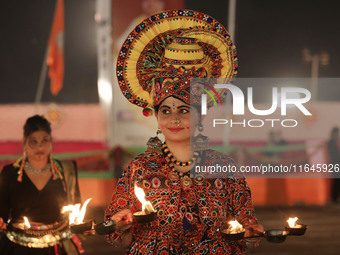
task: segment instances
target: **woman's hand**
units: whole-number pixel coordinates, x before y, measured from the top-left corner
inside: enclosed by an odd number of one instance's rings
[[[4,219],[0,217],[0,231],[8,229],[7,228],[7,224],[2,220]]]
[[[251,219],[247,221],[249,222],[244,223],[245,231],[245,237],[255,236],[253,237],[260,236],[262,233],[263,235],[264,230],[263,226],[260,224],[258,224],[255,222],[256,221]],[[250,239],[246,240],[249,241]]]
[[[122,232],[118,234],[121,235],[121,240],[120,244],[118,241],[117,245],[122,248],[127,248],[131,245],[133,238],[131,231],[129,231],[131,227],[133,219],[131,210],[129,209],[123,209],[112,216],[111,219],[112,220],[116,222],[116,233],[120,232]]]
[[[117,232],[124,232],[130,228],[133,220],[133,216],[131,210],[129,209],[123,209],[112,216],[111,219],[112,220],[116,222],[116,228]]]

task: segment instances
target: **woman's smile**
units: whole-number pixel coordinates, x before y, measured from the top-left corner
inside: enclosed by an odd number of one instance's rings
[[[174,133],[177,133],[184,129],[185,128],[177,127],[168,127],[168,131],[169,130]]]

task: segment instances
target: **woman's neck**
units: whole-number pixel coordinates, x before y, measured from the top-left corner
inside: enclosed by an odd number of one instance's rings
[[[190,160],[191,157],[190,152],[190,139],[189,141],[177,142],[170,141],[166,141],[167,146],[177,161],[185,162]]]
[[[28,161],[33,168],[38,169],[43,169],[46,165],[48,163],[48,159],[40,160],[33,160],[28,158]]]

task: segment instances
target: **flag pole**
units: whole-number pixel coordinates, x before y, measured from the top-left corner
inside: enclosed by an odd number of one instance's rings
[[[51,79],[51,91],[52,95],[56,96],[62,87],[63,80],[64,74],[64,59],[63,54],[64,32],[64,4],[63,0],[56,0],[52,24],[46,47],[44,55],[42,68],[40,74],[38,86],[35,99],[35,113],[38,113],[44,88],[47,72],[48,67],[50,67],[49,75]]]
[[[38,86],[35,98],[35,108],[34,113],[37,114],[38,114],[39,109],[43,92],[44,87],[46,78],[47,70],[47,64],[48,46],[48,42],[47,44],[43,60],[43,63],[42,68],[40,74]]]

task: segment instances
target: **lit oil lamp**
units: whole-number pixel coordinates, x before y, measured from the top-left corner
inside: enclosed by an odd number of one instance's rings
[[[137,197],[142,204],[142,211],[137,212],[133,214],[134,219],[139,223],[147,223],[152,221],[156,219],[157,217],[157,213],[152,206],[150,202],[145,200],[145,194],[143,190],[136,185],[134,191]],[[94,225],[94,228],[97,234],[102,235],[104,235],[112,233],[116,231],[116,221],[112,220],[110,221],[105,221]]]
[[[222,233],[224,237],[228,240],[233,241],[239,240],[244,238],[245,232],[245,230],[243,226],[236,220],[232,221],[230,221],[228,222],[229,226],[227,229],[222,230]]]
[[[20,245],[35,248],[43,248],[53,246],[57,244],[61,240],[69,237],[68,224],[68,220],[63,217],[58,221],[50,224],[46,224],[38,222],[30,222],[26,216],[24,216],[23,219],[15,221],[10,221],[7,227],[6,231],[6,235],[9,240]]]
[[[307,225],[301,224],[297,224],[297,222],[298,218],[296,217],[293,218],[290,218],[287,220],[288,226],[285,226],[285,230],[286,228],[287,232],[288,230],[290,235],[304,235],[306,231],[307,227]]]
[[[86,211],[87,204],[91,201],[92,198],[89,199],[88,198],[80,209],[81,204],[79,203],[75,205],[71,205],[65,206],[62,209],[62,213],[69,213],[69,223],[71,232],[74,233],[79,234],[92,229],[93,221],[94,220],[90,220],[84,223],[83,221]]]
[[[31,228],[31,226],[27,217],[26,216],[22,217],[24,218],[24,223],[26,228]]]
[[[150,202],[145,200],[145,194],[142,188],[139,188],[136,184],[134,190],[135,194],[140,202],[142,203],[142,211],[137,212],[133,214],[133,215],[135,219],[138,223],[147,223],[152,221],[156,219],[157,217],[157,213]]]
[[[18,229],[21,230],[27,230],[31,228],[31,225],[27,217],[25,216],[23,216],[23,221],[19,221],[12,224],[13,227]]]

